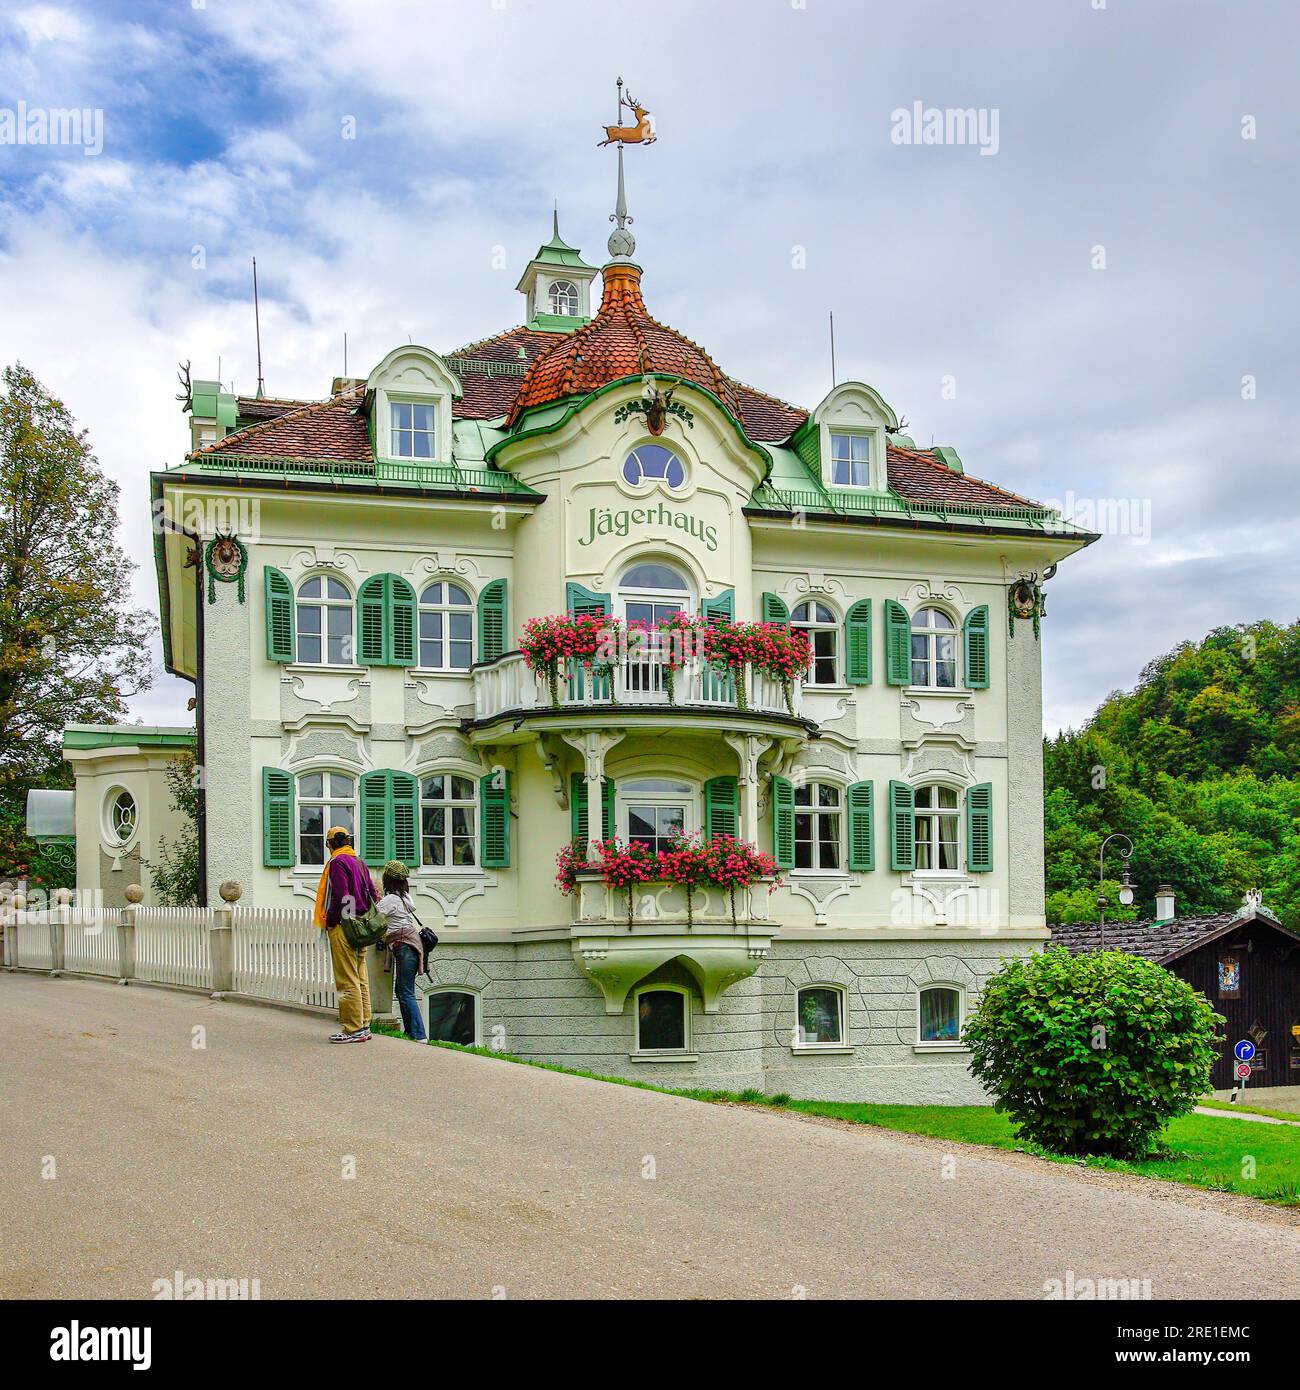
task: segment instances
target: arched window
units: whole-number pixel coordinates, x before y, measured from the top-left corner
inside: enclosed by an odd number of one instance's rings
[[[564,316],[574,316],[578,314],[579,299],[578,290],[572,282],[561,280],[552,283],[549,290],[550,310],[552,314]]]
[[[955,623],[946,613],[936,608],[926,607],[918,610],[913,616],[911,625],[912,685],[939,688],[956,688],[957,636]]]
[[[639,991],[635,998],[636,1036],[636,1052],[641,1053],[685,1052],[689,1050],[690,1028],[689,998],[684,990],[672,987],[652,987]]]
[[[843,865],[842,841],[843,835],[843,799],[840,787],[830,783],[810,781],[794,788],[794,869],[799,870],[840,870]]]
[[[317,575],[304,580],[298,588],[296,605],[297,661],[309,664],[354,665],[353,623],[353,598],[346,585],[334,577]]]
[[[914,794],[915,862],[917,870],[957,871],[960,866],[960,795],[956,788],[940,785],[917,787]]]
[[[810,1047],[843,1044],[845,1035],[844,1026],[844,990],[836,986],[817,985],[799,989],[797,993],[796,1047]]]
[[[655,443],[645,443],[629,452],[623,466],[623,475],[628,484],[637,485],[647,480],[658,479],[664,481],[669,488],[676,489],[683,486],[686,476],[685,466],[680,458],[668,447]]]
[[[962,990],[951,986],[930,986],[920,990],[918,997],[918,1042],[922,1044],[959,1044],[961,1040],[963,1001]]]
[[[631,781],[619,781],[616,785],[619,813],[619,831],[626,841],[644,844],[653,854],[668,848],[674,838],[690,833],[694,829],[696,796],[691,783],[671,778],[639,778]]]
[[[356,782],[351,774],[326,771],[299,774],[297,779],[296,800],[298,811],[298,861],[302,866],[323,865],[328,857],[325,841],[329,829],[340,825],[356,836]]]
[[[432,670],[468,670],[472,664],[474,607],[471,595],[461,585],[448,581],[436,581],[425,588],[419,597],[419,667]]]
[[[806,601],[796,605],[791,614],[791,627],[805,630],[813,653],[813,662],[808,678],[808,683],[819,685],[835,685],[838,680],[838,623],[832,610],[825,603]]]
[[[691,610],[693,603],[692,593],[688,583],[676,569],[665,563],[646,561],[633,564],[623,575],[618,590],[618,609],[628,625],[642,625],[652,632],[673,613]],[[638,655],[630,648],[625,671],[626,688],[630,691],[659,691],[666,688],[662,663],[649,654]]]
[[[476,1046],[479,1038],[478,996],[471,991],[448,989],[434,991],[428,995],[428,1036],[431,1041],[449,1042],[463,1046]]]
[[[420,792],[422,863],[434,867],[471,867],[475,865],[477,801],[474,782],[470,778],[450,773],[437,773],[421,779]]]

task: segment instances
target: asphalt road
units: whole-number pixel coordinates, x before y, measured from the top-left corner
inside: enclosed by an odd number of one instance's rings
[[[1150,1279],[1153,1297],[1300,1297],[1300,1229],[1154,1184],[1127,1191],[1070,1171],[864,1129],[811,1124],[760,1111],[719,1107],[380,1037],[362,1046],[328,1047],[323,1023],[304,1016],[161,990],[0,973],[0,1062],[5,1074],[0,1126],[0,1296],[150,1297],[157,1278],[258,1279],[261,1296],[569,1297],[1044,1297],[1044,1281],[1089,1278]]]

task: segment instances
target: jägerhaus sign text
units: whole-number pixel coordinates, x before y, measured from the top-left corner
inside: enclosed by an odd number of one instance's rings
[[[586,537],[579,537],[578,545],[585,546],[592,544],[598,537],[612,535],[625,539],[635,528],[656,527],[679,530],[703,543],[709,552],[718,550],[717,528],[685,512],[674,510],[661,502],[654,506],[632,507],[615,510],[604,507],[591,507],[588,512]]]

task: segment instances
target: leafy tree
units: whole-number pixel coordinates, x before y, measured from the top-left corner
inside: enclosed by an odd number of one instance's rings
[[[48,775],[59,763],[60,733],[65,723],[110,721],[126,714],[125,699],[149,686],[152,676],[148,644],[154,620],[146,611],[128,608],[132,565],[116,539],[119,488],[101,470],[85,436],[67,410],[21,365],[4,368],[0,393],[0,793]]]
[[[995,1097],[995,1108],[1008,1114],[1026,1139],[1059,1154],[1139,1158],[1153,1151],[1168,1120],[1189,1111],[1208,1090],[1219,1041],[1215,1029],[1220,1020],[1201,993],[1160,966],[1114,950],[1073,956],[1059,947],[1009,961],[987,983],[963,1036],[971,1051],[971,1071]]]
[[[180,815],[182,830],[175,840],[160,839],[159,860],[155,862],[142,858],[142,862],[149,873],[155,893],[163,906],[180,906],[199,905],[200,881],[200,853],[198,823],[201,794],[201,784],[194,753],[187,749],[169,762],[165,770],[165,777],[173,808]]]

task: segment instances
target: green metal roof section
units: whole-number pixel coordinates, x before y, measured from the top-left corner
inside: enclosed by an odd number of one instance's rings
[[[558,209],[553,210],[553,234],[551,240],[541,246],[532,261],[550,265],[593,271],[597,268],[583,261],[577,248],[571,246],[561,239],[558,228]]]
[[[540,312],[535,313],[527,326],[534,331],[568,333],[588,324],[593,320],[587,315],[559,315]]]
[[[645,379],[638,373],[613,380],[587,393],[527,410],[520,418],[512,433],[502,438],[487,451],[486,460],[490,465],[500,450],[508,444],[554,432],[590,403],[610,392],[634,384],[639,388]],[[731,425],[743,446],[764,459],[767,475],[771,475],[773,460],[769,447],[749,438],[740,422],[721,399],[706,387],[690,379],[684,379],[680,386],[697,392],[711,401]]]
[[[215,419],[218,424],[230,430],[235,428],[238,412],[237,398],[231,393],[224,392],[220,382],[201,380],[192,383],[190,394],[190,410],[193,417],[204,419]]]
[[[194,748],[196,740],[196,730],[172,726],[71,724],[64,727],[62,745],[65,750],[80,750],[110,747],[131,747]]]
[[[205,476],[235,477],[287,484],[312,481],[382,489],[406,489],[459,496],[480,492],[524,499],[539,498],[543,495],[523,484],[509,473],[490,466],[464,467],[454,460],[449,464],[426,464],[379,460],[374,462],[303,457],[204,454],[152,476],[167,481],[202,482]]]

